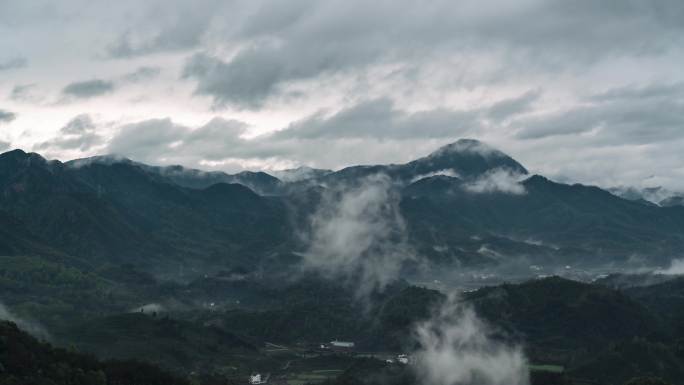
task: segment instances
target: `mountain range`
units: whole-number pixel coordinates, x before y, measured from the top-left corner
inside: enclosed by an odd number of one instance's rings
[[[130,263],[155,274],[178,278],[219,268],[280,269],[296,263],[307,246],[308,220],[328,192],[362,184],[370,175],[383,174],[391,180],[391,189],[399,197],[398,208],[405,223],[406,238],[413,251],[431,266],[493,266],[517,260],[536,264],[598,266],[630,261],[645,265],[665,265],[684,249],[684,207],[675,205],[664,207],[621,198],[598,187],[557,183],[539,175],[530,175],[525,167],[502,152],[476,140],[464,139],[443,147],[426,156],[404,164],[353,166],[336,171],[303,168],[281,172],[281,179],[263,172],[245,172],[233,175],[221,172],[207,172],[176,166],[151,166],[119,157],[105,156],[62,162],[46,159],[37,154],[16,150],[0,154],[0,255],[31,255],[86,269],[107,263],[116,265]]]

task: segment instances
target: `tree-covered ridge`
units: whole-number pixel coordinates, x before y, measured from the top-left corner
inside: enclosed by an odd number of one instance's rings
[[[169,374],[151,365],[133,361],[112,361],[102,362],[91,356],[59,348],[55,348],[45,342],[41,342],[21,331],[12,323],[0,321],[0,384],[5,385],[188,385],[188,381]]]
[[[522,255],[539,262],[554,264],[580,263],[586,265],[611,263],[634,253],[656,259],[661,255],[671,255],[684,247],[684,210],[680,207],[660,207],[622,199],[596,187],[556,183],[540,176],[528,176],[524,167],[501,152],[481,149],[483,144],[465,140],[403,165],[354,166],[301,182],[285,183],[264,174],[256,178],[205,178],[205,174],[181,169],[165,170],[126,160],[87,160],[63,163],[18,150],[0,154],[0,255],[25,255],[80,259],[92,267],[105,263],[119,264],[132,263],[156,274],[185,280],[219,268],[278,269],[298,262],[292,255],[307,248],[300,236],[307,231],[307,219],[321,204],[320,196],[341,186],[356,186],[371,174],[386,174],[401,197],[399,210],[406,221],[409,242],[428,263],[451,266],[471,266],[494,265]],[[492,180],[500,172],[514,173],[521,180],[507,177],[505,187]],[[254,187],[253,183],[267,178],[265,189]],[[479,252],[483,246],[502,258]],[[269,196],[256,193],[269,190]],[[479,184],[487,188],[472,189]]]

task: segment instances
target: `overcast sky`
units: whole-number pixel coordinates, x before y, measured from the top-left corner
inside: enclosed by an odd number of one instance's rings
[[[404,162],[463,137],[484,140],[516,158],[532,171],[558,179],[603,185],[663,186],[684,190],[684,0],[467,1],[451,0],[306,0],[184,1],[0,0],[0,150],[19,148],[63,160],[111,152],[153,164],[179,164],[206,169],[279,169],[304,165],[336,169],[350,164]]]

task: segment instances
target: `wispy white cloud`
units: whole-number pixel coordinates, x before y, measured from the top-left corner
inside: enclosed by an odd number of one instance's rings
[[[463,186],[466,191],[473,193],[501,193],[517,195],[521,195],[526,193],[526,189],[521,183],[522,179],[527,176],[523,175],[515,174],[508,170],[504,169],[496,169],[490,171],[474,180],[467,183]]]
[[[674,275],[684,275],[684,259],[676,259],[672,260],[671,265],[667,268],[658,270],[655,272],[659,274]]]
[[[398,207],[399,198],[392,190],[392,182],[386,175],[378,174],[363,179],[359,185],[338,187],[327,192],[317,210],[310,219],[311,233],[307,236],[309,247],[303,254],[306,269],[312,269],[329,276],[354,282],[357,286],[359,296],[365,296],[375,290],[383,289],[389,282],[398,278],[402,264],[413,258],[412,251],[405,238],[405,224]]]
[[[50,340],[50,336],[46,329],[38,322],[19,317],[13,314],[5,305],[0,302],[0,320],[10,321],[16,324],[19,328],[35,337],[46,340]]]
[[[416,368],[420,383],[431,385],[452,385],[467,384],[490,385],[527,385],[529,381],[529,371],[526,359],[521,348],[517,346],[509,346],[491,337],[488,326],[478,318],[473,309],[459,302],[455,296],[451,296],[436,310],[431,318],[418,324],[415,329],[415,334],[420,347],[415,353]]]

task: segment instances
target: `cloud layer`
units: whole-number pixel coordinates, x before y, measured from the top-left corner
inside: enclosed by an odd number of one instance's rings
[[[155,163],[184,163],[193,167],[233,170],[244,168],[284,168],[303,164],[334,169],[354,163],[404,162],[464,136],[485,140],[517,158],[530,169],[559,179],[606,185],[664,186],[684,190],[680,151],[684,143],[684,75],[679,67],[684,60],[684,5],[678,0],[652,2],[535,0],[480,2],[473,0],[419,2],[415,0],[363,2],[356,0],[232,1],[126,0],[104,6],[83,0],[65,0],[56,5],[46,0],[27,3],[7,2],[0,3],[0,72],[0,106],[15,119],[1,119],[0,140],[18,147],[39,149],[62,159],[112,151]],[[60,132],[73,118],[89,114],[94,124],[89,138]]]

